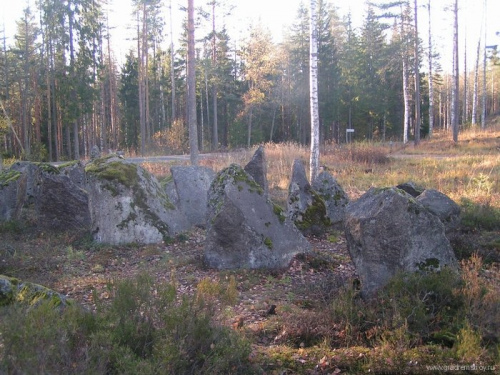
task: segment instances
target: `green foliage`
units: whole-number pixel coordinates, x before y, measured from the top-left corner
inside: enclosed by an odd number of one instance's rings
[[[76,305],[54,308],[49,302],[41,303],[35,308],[29,308],[16,304],[0,308],[0,328],[3,346],[0,355],[0,372],[33,374],[44,373],[119,374],[139,373],[144,374],[244,374],[254,373],[248,359],[250,345],[234,331],[214,323],[215,306],[201,298],[185,297],[179,300],[174,286],[170,284],[157,284],[149,275],[140,275],[135,279],[108,285],[112,296],[111,302],[100,301],[94,292],[97,310],[94,314]]]
[[[500,209],[485,203],[485,205],[475,203],[469,199],[463,198],[461,199],[462,213],[462,224],[466,229],[475,230],[481,229],[486,230],[500,230]]]

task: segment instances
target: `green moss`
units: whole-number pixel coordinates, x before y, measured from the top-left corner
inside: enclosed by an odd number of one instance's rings
[[[319,226],[328,227],[331,223],[327,215],[326,209],[326,205],[323,199],[316,192],[312,190],[311,192],[312,196],[312,204],[309,206],[301,217],[301,220],[296,220],[295,223],[298,228],[302,231],[307,231],[314,226]]]
[[[264,240],[264,244],[271,250],[273,249],[273,244],[272,240],[268,237],[267,236]]]
[[[0,187],[5,187],[16,181],[20,178],[21,174],[21,172],[13,170],[5,170],[1,172],[0,173]]]
[[[276,216],[278,216],[279,221],[282,223],[284,223],[286,219],[286,216],[283,209],[278,205],[274,203],[272,203],[273,207],[273,211]]]
[[[22,282],[18,279],[5,276],[0,276],[0,306],[4,306],[15,302],[30,306],[34,306],[44,301],[48,301],[53,306],[58,306],[62,304],[71,304],[72,302],[63,298],[57,293],[43,286],[37,284],[26,282]]]
[[[47,163],[35,163],[42,171],[50,174],[54,174],[55,175],[60,174],[60,169],[57,167],[51,164]]]
[[[439,259],[435,258],[428,258],[423,262],[419,262],[421,263],[416,264],[417,268],[421,271],[430,271],[437,270],[440,268],[440,264]]]
[[[80,162],[77,160],[71,160],[73,161],[69,161],[58,166],[59,170],[66,168],[71,167],[78,164]]]
[[[138,182],[137,166],[118,161],[115,161],[107,163],[101,159],[96,159],[94,162],[87,165],[85,169],[86,173],[92,174],[101,179],[104,179],[110,181],[117,182],[129,188],[134,187]]]

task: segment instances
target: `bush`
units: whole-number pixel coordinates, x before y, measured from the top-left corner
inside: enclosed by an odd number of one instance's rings
[[[462,213],[462,224],[464,228],[471,230],[500,230],[500,209],[488,204],[480,205],[482,204],[477,204],[470,200],[465,198],[461,198]]]
[[[214,323],[215,307],[200,298],[186,297],[179,301],[174,287],[170,284],[157,285],[148,275],[141,275],[134,279],[108,285],[113,297],[111,302],[97,301],[97,310],[94,314],[75,305],[56,309],[47,303],[29,309],[16,305],[1,307],[0,313],[0,373],[18,373],[29,374],[52,373],[111,374],[224,374],[253,373],[252,367],[249,363],[250,345],[234,331]]]

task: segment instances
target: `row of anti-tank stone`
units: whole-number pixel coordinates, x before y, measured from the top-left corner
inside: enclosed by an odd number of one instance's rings
[[[456,226],[460,213],[459,207],[445,195],[434,190],[416,191],[410,184],[399,188],[372,189],[351,204],[343,189],[328,171],[322,171],[310,186],[302,161],[296,160],[293,166],[286,212],[271,202],[268,196],[265,150],[260,146],[244,169],[233,164],[216,175],[211,169],[202,167],[173,167],[171,180],[163,186],[143,168],[119,158],[108,157],[94,160],[84,167],[80,162],[61,168],[42,167],[28,163],[17,163],[4,173],[10,173],[9,178],[3,178],[0,190],[0,219],[7,220],[29,218],[39,225],[54,229],[90,229],[96,241],[115,244],[132,242],[141,243],[159,242],[187,230],[194,225],[206,227],[205,260],[209,266],[221,269],[236,268],[284,268],[296,254],[311,251],[311,246],[304,236],[313,235],[320,236],[333,225],[344,226],[350,254],[365,291],[370,292],[380,287],[398,270],[417,270],[447,266],[456,267],[456,261],[446,235]]]

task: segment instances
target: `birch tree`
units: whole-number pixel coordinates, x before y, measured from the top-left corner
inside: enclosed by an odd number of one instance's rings
[[[451,94],[452,94],[451,101],[451,124],[453,136],[453,140],[456,144],[458,142],[459,110],[459,97],[458,99],[459,91],[459,63],[458,40],[458,0],[454,0],[454,10],[453,8],[454,16],[453,39],[453,78]]]
[[[319,147],[319,116],[318,93],[318,64],[317,60],[318,54],[317,16],[316,9],[316,0],[311,0],[310,5],[310,76],[310,104],[311,126],[310,166],[310,175],[311,183],[315,179],[319,171],[319,158],[320,154]]]
[[[415,85],[415,133],[414,144],[417,145],[420,143],[421,115],[420,104],[420,85],[419,62],[419,47],[418,24],[418,11],[417,0],[414,0],[414,63]]]
[[[428,35],[428,58],[429,80],[428,84],[429,96],[429,131],[428,135],[430,139],[432,137],[434,125],[434,102],[433,69],[433,46],[431,26],[432,25],[431,18],[431,0],[428,0]]]

